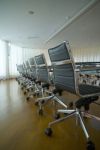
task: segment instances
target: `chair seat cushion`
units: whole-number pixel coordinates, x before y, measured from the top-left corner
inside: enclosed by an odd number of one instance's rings
[[[79,92],[81,95],[85,95],[90,94],[91,95],[92,94],[96,94],[94,95],[99,94],[100,96],[100,87],[95,86],[91,85],[81,84],[79,86]]]

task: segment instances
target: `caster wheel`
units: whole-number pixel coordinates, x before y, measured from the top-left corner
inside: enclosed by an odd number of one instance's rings
[[[88,141],[87,144],[87,150],[95,150],[95,146],[93,142],[92,141]]]
[[[33,88],[31,88],[31,91],[33,91]]]
[[[24,92],[24,96],[26,93],[27,92]]]
[[[72,109],[73,109],[73,102],[70,102],[69,104],[69,108]]]
[[[56,120],[60,118],[60,114],[55,114],[54,119],[56,119]]]
[[[38,96],[39,96],[39,93],[35,94]]]
[[[34,93],[33,96],[36,96],[36,93]]]
[[[51,96],[53,94],[50,93],[47,95]]]
[[[27,92],[29,92],[29,89],[27,89]]]
[[[26,99],[28,102],[30,98],[28,97]]]
[[[54,117],[55,121],[56,120],[60,118],[60,114],[55,114]]]
[[[43,110],[41,109],[39,109],[38,113],[40,114],[38,115],[43,115]]]
[[[47,128],[45,129],[45,133],[47,136],[51,136],[52,134],[52,129],[51,128]]]
[[[35,105],[38,106],[38,102],[36,100]]]
[[[41,104],[44,104],[45,101],[43,100],[42,99]]]

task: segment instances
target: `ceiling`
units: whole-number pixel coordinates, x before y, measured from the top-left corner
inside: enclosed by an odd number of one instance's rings
[[[73,49],[87,49],[89,50],[94,49],[95,52],[95,49],[99,49],[97,50],[100,51],[100,1],[98,1],[95,5],[91,6],[93,7],[87,11],[72,22],[66,27],[63,29],[61,31],[48,41],[47,41],[46,45],[48,48],[56,45],[64,41],[69,41],[70,44]]]
[[[99,35],[96,37],[100,39],[100,32],[97,32],[100,27],[100,16],[99,18],[100,10],[100,4],[96,6],[95,2],[99,0],[0,0],[0,39],[9,41],[14,44],[19,45],[17,46],[39,49],[46,48],[64,40],[70,40],[76,48],[78,44],[81,46],[82,40],[80,44],[79,38],[80,39],[87,41],[86,42],[90,40],[90,37],[97,42],[95,38],[94,35]],[[86,35],[88,36],[86,40]],[[90,7],[93,7],[93,8],[90,9]],[[99,43],[95,43],[100,44],[100,40]]]

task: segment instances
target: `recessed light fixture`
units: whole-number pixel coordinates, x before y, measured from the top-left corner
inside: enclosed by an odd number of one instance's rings
[[[38,36],[32,36],[28,37],[28,39],[36,39],[40,37]]]
[[[67,16],[65,18],[66,20],[70,20],[68,19],[71,17]]]
[[[31,15],[35,14],[34,13],[34,11],[31,10],[27,12],[30,14]]]

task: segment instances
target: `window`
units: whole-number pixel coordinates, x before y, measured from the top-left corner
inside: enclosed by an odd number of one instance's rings
[[[0,42],[0,79],[5,78],[6,78],[7,74],[7,68],[6,70],[7,66],[7,64],[6,57],[7,59],[6,52],[6,46],[5,42],[1,41]]]

